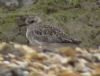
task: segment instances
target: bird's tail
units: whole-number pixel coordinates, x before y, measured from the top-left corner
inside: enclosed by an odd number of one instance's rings
[[[80,40],[74,39],[66,39],[62,42],[65,43],[69,43],[78,45],[82,42]]]

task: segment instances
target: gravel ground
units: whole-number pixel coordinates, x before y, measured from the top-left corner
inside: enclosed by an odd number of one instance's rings
[[[38,51],[40,50],[35,50],[35,48],[27,46],[28,45],[23,45],[15,43],[7,43],[4,42],[0,43],[0,76],[100,76],[100,49],[96,49],[90,48],[88,49],[76,47],[77,48],[65,47],[55,48],[55,49],[51,51],[47,50],[43,51],[44,50]]]

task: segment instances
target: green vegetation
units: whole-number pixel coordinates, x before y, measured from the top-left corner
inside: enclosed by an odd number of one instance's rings
[[[0,7],[0,17],[4,20],[3,24],[0,20],[0,32],[5,33],[11,31],[15,26],[16,28],[16,17],[20,16],[21,15],[27,15],[27,14],[44,16],[45,20],[49,20],[50,17],[53,20],[50,20],[58,23],[58,25],[63,26],[64,29],[65,27],[65,31],[67,31],[67,33],[82,40],[84,40],[84,43],[83,41],[82,45],[89,46],[94,46],[94,45],[98,46],[100,43],[100,39],[99,41],[100,35],[98,33],[100,32],[100,28],[97,29],[97,28],[89,26],[88,25],[92,18],[93,16],[93,18],[98,17],[98,20],[100,20],[100,8],[93,8],[93,10],[90,6],[90,9],[85,9],[80,7],[81,3],[87,2],[87,1],[91,3],[91,2],[95,2],[97,0],[38,0],[38,2],[37,3],[30,6],[26,6],[19,8],[17,8],[17,9],[13,11],[9,11],[5,8],[4,7]],[[83,22],[81,21],[81,25],[85,25],[80,28],[80,30],[74,30],[75,27],[77,28],[79,27],[74,26],[77,25],[77,21],[79,23],[82,18]],[[68,25],[68,22],[72,22],[75,21],[76,23],[75,25],[74,24],[72,25]],[[74,28],[70,28],[73,30],[66,30],[67,29],[71,27],[71,26]],[[84,22],[85,21],[87,22]],[[92,38],[93,37],[95,38]]]

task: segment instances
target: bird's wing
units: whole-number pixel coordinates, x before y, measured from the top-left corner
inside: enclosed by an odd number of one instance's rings
[[[36,27],[28,29],[27,36],[30,37],[32,38],[30,39],[35,39],[41,42],[60,42],[61,40],[61,36],[65,35],[64,34],[64,33],[60,28],[53,26],[36,26]]]
[[[29,30],[29,34],[28,35],[31,39],[31,41],[35,40],[42,42],[56,43],[71,43],[75,42],[75,40],[66,35],[64,31],[60,28],[55,26],[37,26],[35,27],[31,30]],[[32,40],[32,39],[33,39],[34,40]]]

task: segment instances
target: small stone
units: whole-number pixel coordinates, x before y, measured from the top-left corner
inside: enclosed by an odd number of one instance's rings
[[[28,66],[28,62],[26,61],[21,62],[23,61],[16,61],[16,64],[19,66],[17,67],[24,68],[27,66]]]
[[[3,42],[1,43],[0,44],[0,50],[1,50],[8,44],[4,42]]]
[[[92,70],[90,68],[83,63],[81,62],[77,63],[76,62],[75,69],[76,71],[84,73],[86,72],[90,72]]]
[[[89,72],[85,72],[87,73],[81,73],[81,76],[91,76],[93,75]]]
[[[88,62],[94,62],[94,60],[91,54],[89,53],[85,53],[87,54],[80,54],[78,57],[83,59],[87,61]]]
[[[79,59],[80,62],[85,64],[88,63],[85,59]]]
[[[28,76],[29,74],[29,72],[27,71],[22,72],[24,73],[24,76]]]
[[[13,44],[15,49],[18,49],[24,51],[24,53],[29,54],[36,54],[37,53],[35,49],[27,46],[28,45],[22,45],[15,43],[11,42],[11,44]]]
[[[8,61],[3,61],[4,64],[10,64],[10,62]]]
[[[25,52],[26,51],[27,54],[36,53],[37,53],[36,50],[25,45],[23,45],[22,48]]]
[[[63,58],[61,61],[62,64],[66,64],[69,60],[68,58]]]
[[[58,49],[61,54],[66,56],[75,57],[76,55],[76,51],[73,49],[69,47],[62,47],[64,48],[60,48]]]
[[[49,61],[52,63],[59,63],[63,64],[67,63],[69,59],[67,57],[65,58],[62,56],[58,54],[54,54],[49,57]],[[63,61],[63,59],[64,59],[64,60]]]
[[[77,47],[74,49],[78,52],[81,52],[83,50],[81,48]]]
[[[98,53],[94,54],[93,53],[93,57],[95,57],[95,62],[100,62],[100,54]]]
[[[17,57],[15,55],[11,54],[9,54],[9,57],[13,58]]]
[[[33,53],[31,54],[27,54],[25,55],[25,59],[31,60],[42,61],[43,61],[47,59],[45,55],[37,53]]]
[[[34,68],[40,70],[44,71],[46,67],[46,66],[41,63],[35,62],[32,64]]]
[[[7,66],[11,67],[16,68],[18,67],[18,65],[14,63],[11,63]]]
[[[25,74],[23,69],[19,68],[15,68],[11,70],[12,75],[15,76],[26,76],[26,74]]]

